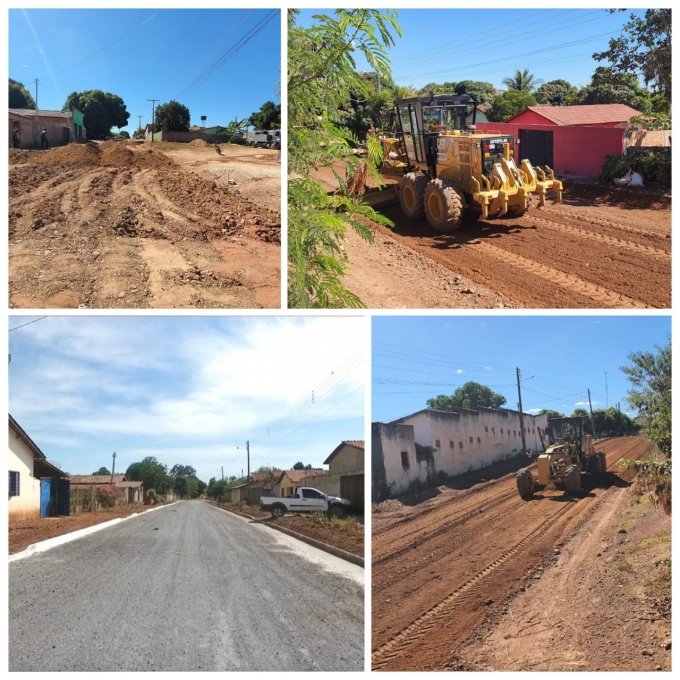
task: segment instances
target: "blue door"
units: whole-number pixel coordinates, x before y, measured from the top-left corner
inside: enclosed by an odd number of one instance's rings
[[[42,479],[40,483],[40,517],[46,517],[50,516],[50,510],[52,494],[51,491],[52,483],[52,479]]]

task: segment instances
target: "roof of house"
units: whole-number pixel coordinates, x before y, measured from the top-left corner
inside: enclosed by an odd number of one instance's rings
[[[321,469],[305,469],[301,470],[291,469],[282,472],[279,478],[280,479],[284,476],[288,477],[288,479],[294,483],[298,483],[311,476],[318,476],[324,474],[328,474],[328,471]]]
[[[72,119],[72,111],[37,110],[37,118],[44,117]],[[10,108],[9,113],[25,117],[29,117],[33,118],[36,117],[36,112],[34,109],[16,108]]]
[[[117,488],[138,488],[142,487],[143,483],[142,481],[125,481],[116,483]]]
[[[9,413],[9,426],[30,450],[34,459],[34,473],[38,470],[41,476],[52,476],[67,477],[66,473],[61,470],[49,462],[44,454],[37,445]]]
[[[345,447],[350,447],[364,451],[364,440],[344,440],[334,449],[324,462],[324,464],[329,464],[336,455]]]
[[[251,474],[251,484],[259,484],[263,483],[267,481],[276,479],[280,477],[282,470],[274,469],[270,471],[256,471]]]
[[[557,125],[593,125],[609,123],[619,123],[626,122],[631,118],[641,114],[641,112],[625,104],[595,104],[591,105],[557,106],[545,105],[530,106],[525,109],[541,115]],[[511,122],[522,115],[524,111],[510,118],[507,122]]]
[[[90,484],[94,485],[99,484],[110,484],[112,483],[117,485],[128,480],[124,474],[113,474],[113,480],[111,475],[70,475],[69,478],[72,484]]]
[[[421,414],[436,414],[445,416],[456,417],[464,413],[474,413],[485,412],[503,414],[517,414],[520,412],[512,409],[504,408],[497,409],[486,407],[477,407],[472,409],[468,408],[457,408],[453,410],[445,410],[425,408],[389,422],[388,424],[399,424],[408,419]],[[524,412],[524,416],[538,417],[536,415]]]

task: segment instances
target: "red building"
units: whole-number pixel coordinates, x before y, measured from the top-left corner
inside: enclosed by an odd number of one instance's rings
[[[539,105],[529,107],[504,123],[481,123],[477,126],[480,131],[497,131],[514,135],[515,141],[515,157],[519,160],[527,158],[535,165],[549,165],[559,174],[582,176],[598,176],[607,155],[622,154],[625,150],[625,134],[629,119],[642,113],[624,104],[599,104],[593,105],[561,106]]]

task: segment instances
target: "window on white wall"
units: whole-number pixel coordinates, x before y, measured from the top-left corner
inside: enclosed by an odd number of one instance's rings
[[[9,497],[16,496],[20,496],[20,473],[17,471],[9,471]]]
[[[405,469],[409,469],[410,467],[409,455],[407,451],[402,451],[401,454],[401,460],[402,468]]]

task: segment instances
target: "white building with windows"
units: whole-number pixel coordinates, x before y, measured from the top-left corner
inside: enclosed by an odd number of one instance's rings
[[[425,409],[388,423],[373,423],[372,432],[373,500],[405,492],[418,483],[435,483],[440,472],[453,476],[485,467],[520,454],[523,446],[519,412],[507,409],[478,408],[447,411]],[[547,417],[523,414],[526,451],[543,451],[541,435],[547,424]]]

